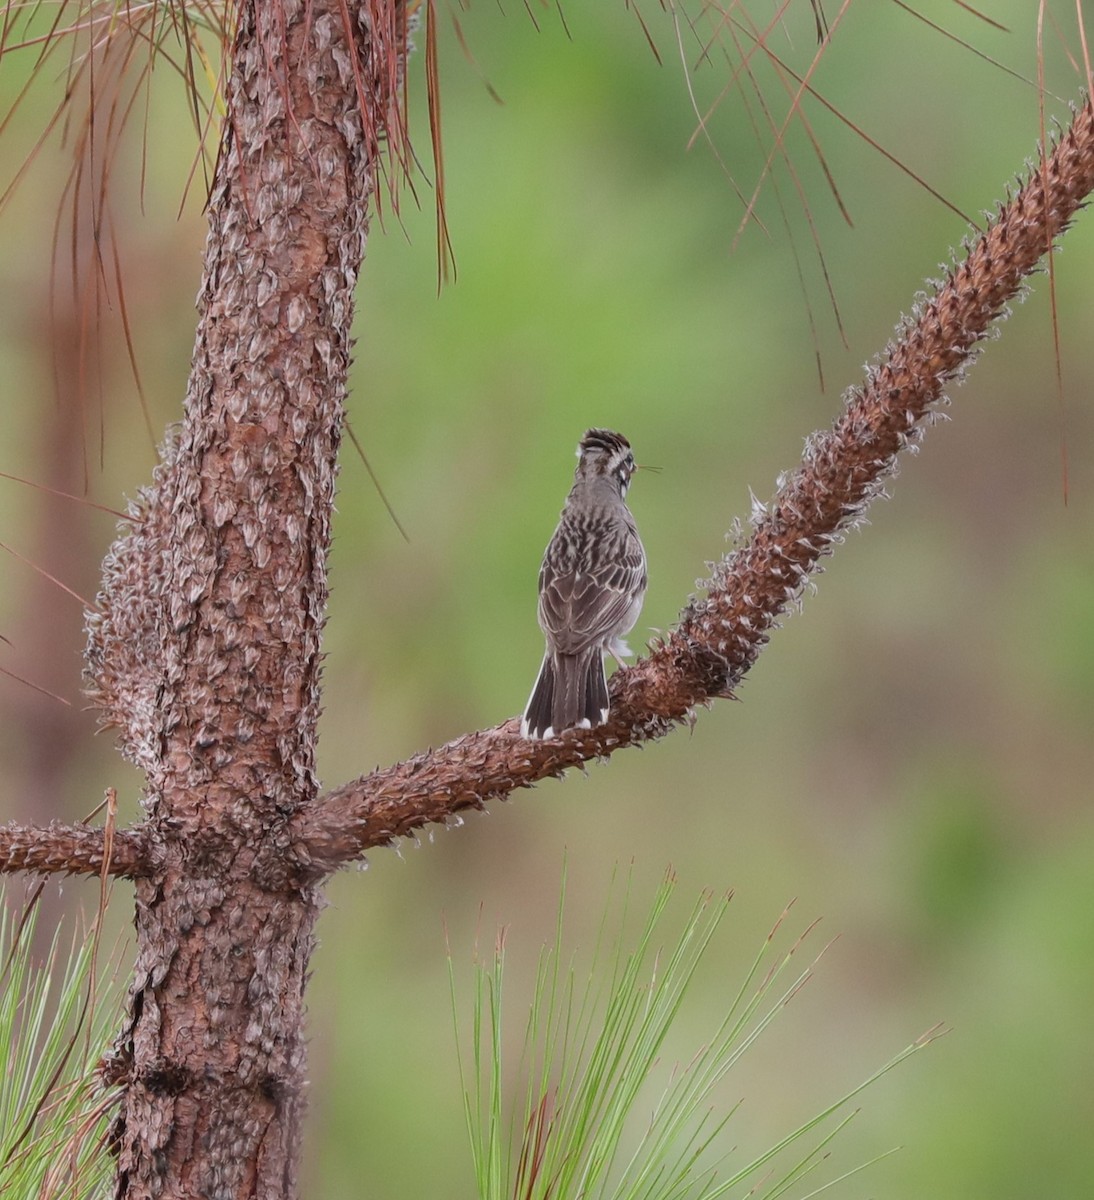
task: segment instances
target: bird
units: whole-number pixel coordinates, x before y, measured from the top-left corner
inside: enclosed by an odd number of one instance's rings
[[[521,736],[534,740],[555,738],[570,728],[594,728],[606,723],[610,711],[604,656],[609,653],[619,661],[630,652],[623,638],[638,620],[647,585],[646,555],[625,496],[637,467],[629,442],[623,435],[606,429],[588,428],[578,446],[576,472],[557,527],[545,550],[539,575],[538,621],[546,640],[545,656],[521,721]]]

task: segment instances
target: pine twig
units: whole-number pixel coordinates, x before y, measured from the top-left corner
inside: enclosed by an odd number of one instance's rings
[[[0,826],[0,874],[22,871],[87,875],[103,875],[134,879],[151,874],[154,866],[147,836],[141,827],[114,831],[108,853],[104,828],[81,824],[69,825],[53,822],[44,827],[25,826],[13,822]]]

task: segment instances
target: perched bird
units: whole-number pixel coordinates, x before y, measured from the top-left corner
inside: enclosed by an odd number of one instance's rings
[[[618,660],[630,651],[621,638],[633,628],[640,612],[647,584],[646,555],[625,499],[636,465],[628,440],[619,434],[605,429],[589,429],[578,446],[575,477],[557,527],[545,551],[539,577],[538,621],[546,637],[546,653],[522,720],[523,737],[550,739],[573,727],[594,728],[606,722],[610,711],[603,655],[610,653]]]

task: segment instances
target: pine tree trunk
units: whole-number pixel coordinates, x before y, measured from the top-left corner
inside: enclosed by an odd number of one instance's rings
[[[315,755],[321,632],[327,600],[326,567],[356,278],[364,250],[373,158],[363,126],[360,81],[369,77],[371,37],[366,14],[351,18],[338,0],[243,4],[233,56],[227,115],[211,198],[199,322],[183,421],[130,525],[109,554],[98,609],[90,618],[89,680],[108,722],[120,726],[124,751],[147,772],[153,873],[136,884],[137,962],[127,1025],[119,1040],[113,1074],[124,1090],[117,1127],[118,1197],[287,1198],[295,1196],[304,1070],[304,989],[318,904],[314,877],[293,865],[286,822],[316,795]]]

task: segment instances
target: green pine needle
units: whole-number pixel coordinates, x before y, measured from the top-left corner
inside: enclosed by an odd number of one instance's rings
[[[827,1158],[830,1143],[854,1115],[849,1104],[864,1089],[938,1034],[933,1030],[850,1091],[744,1165],[730,1164],[730,1148],[721,1149],[733,1111],[716,1116],[713,1097],[718,1084],[812,974],[813,964],[797,969],[797,956],[812,926],[785,950],[777,949],[785,912],[747,967],[720,1023],[684,1066],[661,1061],[665,1040],[679,1018],[698,967],[708,957],[731,898],[702,894],[677,937],[661,942],[662,923],[677,885],[671,872],[663,879],[633,947],[606,934],[611,905],[606,906],[589,972],[582,978],[563,948],[564,876],[554,942],[540,958],[515,1082],[503,1057],[504,936],[499,936],[491,959],[475,963],[471,1015],[471,1053],[461,1051],[460,1010],[451,951],[449,967],[459,1066],[479,1200],[713,1200],[745,1184],[750,1196],[774,1200],[795,1188]],[[814,1197],[855,1172],[849,1172],[807,1193]],[[628,882],[623,904],[625,922],[630,890]]]
[[[52,1200],[78,1200],[107,1194],[114,1164],[103,1143],[112,1104],[94,1077],[95,1067],[109,1047],[110,1034],[118,1019],[116,1006],[95,1000],[96,937],[79,937],[68,956],[60,951],[58,931],[43,961],[36,962],[32,943],[36,912],[33,900],[29,917],[14,913],[0,891],[0,1196]]]

